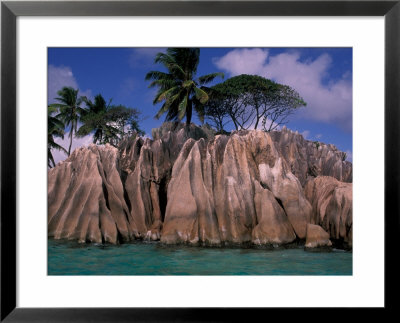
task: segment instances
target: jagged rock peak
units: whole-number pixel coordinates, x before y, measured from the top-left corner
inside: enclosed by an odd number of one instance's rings
[[[346,154],[340,151],[333,144],[326,144],[319,142],[306,140],[302,135],[291,131],[284,127],[281,131],[272,131],[270,134],[278,149],[290,167],[293,173],[299,180],[304,187],[309,177],[326,176],[331,176],[341,181],[348,182],[352,182],[352,163],[345,160]]]
[[[48,231],[49,237],[72,239],[80,241],[117,243],[138,239],[160,240],[165,243],[183,243],[209,245],[233,244],[280,245],[307,238],[307,224],[318,224],[335,239],[351,240],[351,234],[343,234],[332,228],[333,219],[321,221],[317,205],[320,194],[314,194],[324,183],[314,177],[320,173],[309,174],[310,165],[316,164],[322,172],[326,172],[340,179],[345,169],[339,156],[327,146],[325,155],[318,155],[319,149],[311,145],[301,136],[285,130],[279,134],[253,130],[232,132],[229,136],[215,134],[193,125],[166,123],[161,129],[153,130],[154,139],[135,137],[124,140],[119,147],[90,145],[75,150],[67,160],[49,171],[48,199],[49,203]],[[346,225],[351,225],[347,209],[341,213],[346,213]],[[303,182],[307,182],[307,190],[305,194]],[[294,163],[295,158],[305,158]]]
[[[305,195],[312,206],[312,212],[311,223],[319,225],[326,231],[328,232],[331,238],[342,241],[346,247],[352,247],[352,183],[347,183],[341,182],[332,177],[326,176],[322,176],[314,179],[310,179],[305,186]]]
[[[183,129],[183,133],[185,133],[186,137],[191,138],[198,140],[202,138],[208,139],[214,137],[216,132],[209,126],[205,124],[200,127],[192,123],[188,126],[186,123],[174,122],[164,122],[161,127],[152,129],[152,134],[153,140],[157,140],[162,138],[170,132],[174,133],[179,132]]]

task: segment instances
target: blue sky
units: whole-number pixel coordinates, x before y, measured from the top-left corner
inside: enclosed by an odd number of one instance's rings
[[[256,74],[293,87],[307,101],[307,107],[301,108],[290,120],[287,127],[304,135],[306,139],[335,144],[341,150],[347,152],[348,159],[352,161],[352,48],[201,48],[198,76],[219,71],[225,73],[225,79],[240,74]],[[80,94],[91,98],[100,93],[107,100],[112,99],[112,104],[120,104],[140,110],[144,119],[139,125],[150,137],[152,128],[159,127],[165,119],[154,120],[154,116],[160,107],[152,104],[156,89],[148,88],[149,82],[144,79],[147,72],[151,70],[159,70],[163,67],[153,64],[156,53],[165,50],[160,48],[48,48],[48,99],[51,104],[58,90],[65,86],[71,86],[80,90]],[[90,143],[90,138],[75,139],[73,148]],[[54,152],[56,162],[65,158],[62,153]],[[57,141],[66,147],[67,138]],[[199,120],[195,116],[192,121],[199,124]],[[224,81],[219,78],[214,83]]]

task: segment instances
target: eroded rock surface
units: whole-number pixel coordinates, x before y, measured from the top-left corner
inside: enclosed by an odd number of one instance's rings
[[[57,239],[76,239],[80,241],[117,243],[118,240],[127,241],[132,239],[136,228],[135,221],[130,215],[124,196],[124,191],[120,176],[117,170],[117,162],[118,150],[108,145],[101,148],[91,144],[89,147],[76,149],[66,161],[60,163],[48,172],[48,235]]]
[[[319,225],[326,231],[328,232],[331,239],[342,240],[351,247],[352,245],[352,183],[348,183],[340,182],[333,177],[323,176],[309,180],[305,187],[305,195],[312,205],[312,223]]]
[[[233,244],[277,245],[290,243],[298,239],[306,239],[309,223],[318,224],[335,239],[344,239],[351,244],[351,184],[343,183],[332,177],[314,177],[309,171],[310,165],[318,165],[322,173],[328,173],[339,179],[351,180],[351,168],[336,149],[329,146],[317,149],[298,135],[285,130],[281,134],[258,131],[238,131],[229,135],[214,135],[210,129],[167,122],[162,128],[153,131],[154,140],[138,137],[125,140],[118,149],[111,146],[91,146],[77,149],[68,159],[49,171],[48,182],[48,235],[57,239],[73,239],[82,242],[102,242],[119,243],[136,239],[160,240],[168,244],[182,243],[208,245]]]
[[[318,225],[311,224],[307,224],[307,230],[305,247],[308,248],[328,247],[332,246],[332,244],[329,238],[329,234],[321,227]]]
[[[292,242],[295,238],[293,231],[301,238],[305,238],[305,229],[311,215],[311,206],[305,198],[299,181],[291,173],[275,148],[270,136],[260,130],[233,134],[227,141],[227,136],[216,136],[214,140],[206,143],[204,139],[197,141],[189,140],[185,145],[173,168],[171,180],[168,189],[168,202],[161,241],[168,243],[183,242],[201,242],[207,244],[255,242]],[[266,223],[275,223],[278,227],[266,229]],[[284,232],[282,238],[271,232],[275,230]],[[273,202],[261,201],[260,195],[267,199],[273,198]],[[282,203],[283,209],[277,200]]]
[[[352,182],[352,164],[346,160],[346,153],[339,151],[333,144],[326,144],[316,141],[307,141],[301,134],[288,130],[285,126],[281,131],[277,131],[271,132],[271,136],[276,144],[283,157],[288,164],[292,172],[299,180],[303,187],[306,183],[308,178],[320,176],[330,176],[335,178],[340,181],[347,182]]]

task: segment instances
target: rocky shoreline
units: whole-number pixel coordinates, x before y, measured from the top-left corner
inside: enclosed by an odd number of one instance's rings
[[[68,159],[48,171],[48,236],[55,239],[75,240],[80,242],[109,243],[114,244],[137,240],[150,240],[168,244],[181,244],[218,246],[225,245],[284,246],[302,240],[307,248],[328,247],[332,244],[352,248],[352,164],[344,160],[346,155],[334,146],[305,140],[301,135],[286,129],[269,133],[254,130],[233,132],[229,135],[216,135],[208,128],[166,122],[162,127],[153,131],[153,139],[137,137],[126,140],[118,147],[93,145],[76,149]]]

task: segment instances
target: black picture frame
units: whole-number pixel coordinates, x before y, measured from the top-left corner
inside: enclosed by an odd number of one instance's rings
[[[400,0],[392,1],[267,1],[194,1],[96,1],[63,2],[53,1],[1,1],[1,8],[1,287],[1,322],[143,322],[231,321],[235,321],[240,317],[238,311],[251,311],[250,317],[257,317],[263,309],[204,308],[200,309],[176,308],[42,308],[16,308],[16,165],[17,161],[16,150],[16,20],[18,16],[385,16],[385,204],[385,310],[396,309],[396,296],[390,291],[398,286],[399,280],[394,263],[398,253],[394,239],[399,236],[400,219],[399,214],[400,197],[399,192],[399,182],[400,178],[399,165],[400,149],[399,144],[400,76]]]

